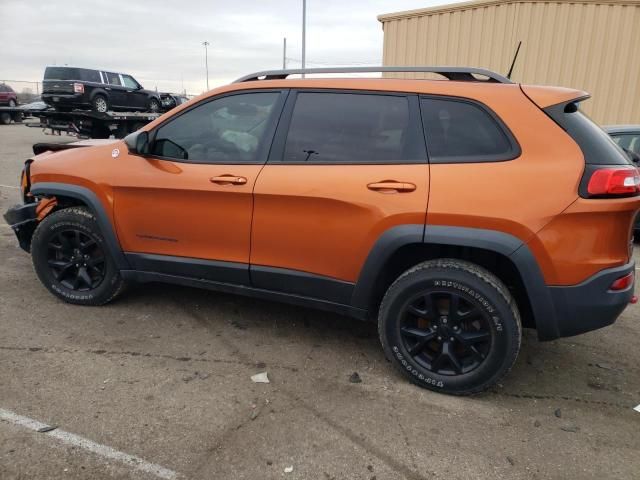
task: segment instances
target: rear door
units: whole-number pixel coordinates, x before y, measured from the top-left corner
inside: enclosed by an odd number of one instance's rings
[[[151,153],[145,156],[126,154],[119,159],[124,163],[115,173],[115,216],[118,239],[136,269],[247,285],[249,276],[250,231],[253,206],[252,193],[256,179],[266,160],[286,92],[277,89],[247,92],[234,92],[208,99],[172,117],[151,132]]]
[[[417,99],[415,95],[348,91],[322,91],[303,90],[290,92],[269,159],[256,183],[251,256],[251,276],[254,286],[279,290],[348,304],[353,286],[373,245],[385,231],[402,224],[424,225],[427,206],[429,173]]]

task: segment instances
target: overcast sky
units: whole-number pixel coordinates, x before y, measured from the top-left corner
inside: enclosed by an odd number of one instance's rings
[[[282,64],[282,39],[287,36],[289,67],[299,67],[301,55],[301,22],[302,0],[159,0],[151,1],[117,0],[0,0],[0,79],[40,81],[45,65],[69,65],[109,69],[133,74],[146,88],[180,92],[183,87],[190,93],[199,93],[206,89],[203,40],[209,41],[209,82],[211,88],[228,82],[246,73],[271,68],[280,68]],[[426,7],[449,2],[445,0],[307,0],[307,67],[343,64],[381,64],[383,30],[375,17],[379,14]]]

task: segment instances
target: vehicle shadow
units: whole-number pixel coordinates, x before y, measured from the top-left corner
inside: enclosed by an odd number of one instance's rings
[[[161,305],[165,302],[179,306],[186,314],[179,319],[213,331],[221,329],[227,332],[245,333],[236,338],[236,342],[246,342],[247,348],[254,347],[256,339],[275,345],[297,343],[305,350],[321,344],[329,347],[333,355],[348,357],[355,354],[369,356],[377,361],[386,363],[378,337],[376,323],[363,321],[328,312],[236,295],[162,284],[145,284],[133,288],[119,301],[126,305],[147,304]],[[600,407],[604,406],[627,409],[632,407],[640,394],[640,370],[612,345],[607,344],[608,338],[597,331],[578,337],[548,342],[539,342],[535,330],[525,329],[520,353],[514,368],[499,384],[481,397],[496,395],[517,399],[569,401]],[[391,368],[384,368],[384,374],[393,375],[395,381],[406,382],[403,376]]]

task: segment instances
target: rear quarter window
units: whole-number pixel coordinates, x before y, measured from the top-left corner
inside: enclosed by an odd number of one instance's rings
[[[99,72],[96,70],[85,69],[81,69],[80,71],[81,75],[80,79],[87,82],[100,83],[102,82]]]
[[[510,160],[520,155],[520,149],[512,135],[495,115],[483,106],[474,102],[461,99],[428,97],[421,99],[421,110],[429,157],[429,161],[433,163],[457,163],[490,162]]]

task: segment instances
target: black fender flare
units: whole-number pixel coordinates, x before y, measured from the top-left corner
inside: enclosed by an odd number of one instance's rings
[[[352,296],[352,307],[369,309],[371,297],[377,278],[388,260],[399,248],[413,244],[430,244],[480,248],[500,254],[508,258],[515,266],[522,279],[532,310],[540,340],[559,338],[558,324],[552,297],[536,259],[527,245],[517,237],[503,232],[477,228],[411,224],[393,227],[382,234],[372,248],[362,268]]]
[[[52,182],[42,182],[31,185],[31,193],[34,195],[43,195],[64,196],[73,198],[81,201],[90,209],[95,216],[106,243],[107,247],[119,270],[125,270],[130,268],[125,256],[121,248],[115,232],[103,205],[94,192],[87,188],[71,184]]]

